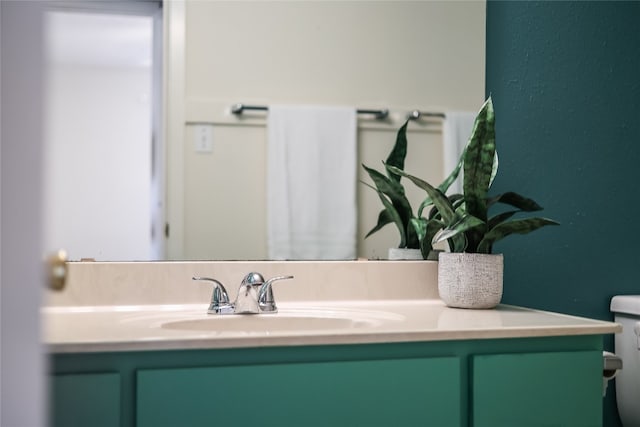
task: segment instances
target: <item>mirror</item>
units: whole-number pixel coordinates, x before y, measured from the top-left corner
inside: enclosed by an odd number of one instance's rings
[[[254,260],[267,258],[266,229],[266,113],[253,111],[239,117],[229,112],[232,104],[267,105],[279,103],[345,105],[368,109],[388,108],[392,114],[386,122],[360,116],[358,122],[358,179],[368,180],[362,173],[360,163],[378,168],[387,156],[407,113],[415,109],[437,112],[477,110],[484,98],[485,42],[485,3],[476,1],[447,2],[381,1],[343,2],[295,1],[213,2],[164,2],[164,95],[163,132],[166,153],[165,208],[168,235],[162,257],[171,260]],[[410,124],[406,170],[435,182],[443,178],[441,122],[421,120]],[[382,206],[375,192],[358,183],[358,258],[386,258],[387,248],[397,246],[399,239],[392,224],[365,240],[364,235],[374,226]],[[410,199],[415,209],[425,195],[407,184]],[[207,150],[198,149],[198,137],[204,130],[212,142]],[[97,254],[70,255],[74,258],[85,257],[100,259]]]

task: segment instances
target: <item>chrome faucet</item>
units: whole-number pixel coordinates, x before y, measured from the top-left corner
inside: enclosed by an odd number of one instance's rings
[[[206,277],[193,277],[192,280],[202,280],[214,283],[214,287],[210,305],[207,312],[210,314],[247,314],[270,313],[277,313],[277,308],[272,289],[272,284],[277,281],[281,280],[292,279],[294,276],[278,276],[265,281],[262,275],[256,272],[251,272],[245,276],[241,283],[236,300],[231,304],[226,290],[222,283],[214,279]]]

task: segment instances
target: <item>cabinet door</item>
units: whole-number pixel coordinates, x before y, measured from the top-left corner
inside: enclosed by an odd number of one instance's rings
[[[311,363],[159,370],[142,370],[137,373],[137,427],[230,425],[240,427],[252,425],[285,427],[290,426],[320,427],[387,426],[416,426],[461,427],[460,359],[456,358],[436,358],[346,362]]]
[[[50,387],[51,415],[51,425],[55,427],[116,427],[120,425],[120,376],[116,373],[106,373],[102,374],[91,374],[57,375],[51,377]]]
[[[579,427],[602,426],[602,352],[595,351],[523,354],[487,355],[473,356],[472,391],[472,414],[474,427],[530,427],[548,426]]]

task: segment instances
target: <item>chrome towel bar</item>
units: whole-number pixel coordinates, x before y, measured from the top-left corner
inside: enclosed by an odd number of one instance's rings
[[[424,117],[427,118],[445,119],[446,115],[443,113],[428,112],[424,112],[417,110],[413,110],[407,115],[407,119],[412,120],[417,120]]]
[[[234,104],[231,108],[231,113],[235,115],[242,115],[244,111],[268,111],[268,107],[266,106],[247,105],[240,103]],[[389,114],[389,109],[358,109],[356,113],[361,114],[372,115],[379,120],[383,120],[387,118]]]
[[[407,120],[418,120],[422,118],[445,119],[446,117],[445,113],[439,112],[425,112],[418,110],[414,110],[407,114]],[[231,113],[235,115],[241,115],[246,111],[268,111],[268,106],[250,105],[239,103],[231,106]],[[378,120],[384,120],[388,118],[389,114],[389,109],[357,109],[357,114],[373,115]]]

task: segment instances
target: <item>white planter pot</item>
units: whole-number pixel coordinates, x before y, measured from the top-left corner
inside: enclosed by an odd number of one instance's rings
[[[486,309],[493,308],[500,303],[503,291],[503,254],[440,253],[438,268],[438,286],[440,297],[447,306],[459,308]]]
[[[422,254],[420,250],[421,249],[394,248],[390,248],[388,252],[388,260],[422,260],[423,258]]]

